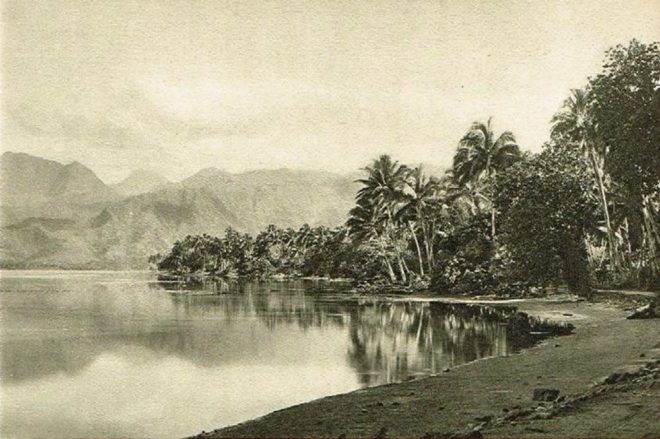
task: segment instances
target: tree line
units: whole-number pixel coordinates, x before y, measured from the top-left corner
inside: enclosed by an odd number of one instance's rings
[[[572,91],[550,122],[550,136],[539,153],[522,152],[512,131],[495,132],[492,120],[473,123],[458,144],[451,169],[441,176],[429,176],[422,167],[405,166],[386,154],[374,159],[363,171],[355,201],[345,224],[335,228],[302,226],[299,230],[270,227],[253,237],[228,228],[223,237],[189,236],[175,243],[169,254],[152,256],[159,269],[180,273],[203,272],[226,276],[251,276],[292,275],[341,277],[394,284],[415,284],[448,293],[526,292],[536,288],[563,284],[576,293],[588,294],[592,285],[646,288],[660,288],[660,227],[658,222],[660,207],[660,51],[657,43],[647,44],[635,41],[608,49],[602,71],[581,88]]]

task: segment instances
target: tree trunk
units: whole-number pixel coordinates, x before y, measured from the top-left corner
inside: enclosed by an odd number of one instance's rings
[[[608,242],[608,252],[610,257],[610,261],[613,265],[615,271],[621,266],[616,244],[616,239],[611,224],[605,189],[600,169],[596,158],[594,149],[589,147],[592,166],[593,170],[596,176],[601,198],[601,210],[602,210],[606,226],[606,230]]]
[[[491,237],[494,242],[496,231],[496,227],[495,222],[496,216],[496,212],[494,207],[492,207],[491,210]]]
[[[660,232],[656,223],[657,213],[649,197],[645,197],[643,201],[644,236],[645,246],[648,252],[650,273],[655,280],[660,274],[660,259],[658,253],[658,246],[660,243]]]
[[[430,251],[429,237],[428,230],[426,225],[423,221],[421,225],[422,227],[423,236],[424,244],[424,249],[426,254],[428,273],[431,274],[433,269],[432,268],[431,252]]]
[[[407,277],[406,272],[403,265],[403,261],[400,254],[397,251],[397,260],[399,268],[401,275],[401,279],[405,284],[407,281]]]
[[[428,231],[428,238],[427,236],[428,242],[429,251],[427,255],[429,261],[429,270],[430,274],[433,270],[435,265],[435,255],[434,251],[435,231],[436,223],[437,222],[433,221],[429,230]]]
[[[404,259],[402,255],[401,257],[401,260],[405,271],[407,275],[411,273],[412,272],[409,268],[406,261],[405,262],[405,257]]]
[[[431,268],[430,271],[432,271],[435,264],[435,256],[434,243],[433,238],[432,238],[429,245],[430,251],[429,258],[430,256],[430,264]]]
[[[383,256],[383,258],[387,267],[388,271],[388,274],[390,278],[391,282],[396,282],[397,279],[392,266],[387,256]]]
[[[415,243],[418,259],[420,276],[424,277],[423,259],[421,250],[412,222],[409,221],[408,224],[412,234]]]

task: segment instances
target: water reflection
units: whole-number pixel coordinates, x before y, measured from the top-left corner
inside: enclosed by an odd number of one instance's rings
[[[366,386],[405,380],[415,376],[438,372],[444,368],[488,357],[506,355],[532,345],[539,340],[552,334],[569,334],[573,328],[569,326],[556,326],[527,316],[511,308],[493,308],[482,306],[439,303],[395,303],[382,302],[355,307],[352,311],[350,330],[351,348],[349,356],[351,364],[360,374],[361,384]]]
[[[334,326],[348,329],[349,340],[348,361],[358,374],[361,385],[370,386],[406,380],[415,376],[431,374],[452,366],[488,357],[506,355],[532,345],[547,336],[569,334],[572,330],[572,326],[556,325],[517,312],[515,308],[413,301],[395,301],[372,298],[349,299],[342,297],[309,296],[310,292],[332,292],[338,287],[324,283],[313,283],[298,281],[276,283],[252,284],[193,278],[183,280],[159,282],[160,286],[173,293],[174,301],[182,301],[188,306],[198,306],[200,302],[218,301],[217,295],[233,294],[220,299],[227,317],[251,315],[262,320],[269,329],[281,324],[296,324],[299,328]],[[287,294],[257,294],[261,292],[283,292]]]
[[[536,342],[546,332],[558,329],[518,313],[514,309],[422,302],[348,298],[340,293],[341,285],[307,281],[252,283],[165,279],[156,280],[149,273],[9,273],[0,277],[0,299],[2,307],[1,373],[2,383],[2,437],[64,436],[69,437],[108,437],[181,436],[258,416],[273,410],[321,396],[437,372],[446,367],[490,356],[505,355]],[[80,413],[92,404],[97,410],[82,419]]]

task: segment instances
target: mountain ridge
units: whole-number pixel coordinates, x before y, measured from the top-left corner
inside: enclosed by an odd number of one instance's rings
[[[115,269],[146,268],[149,255],[169,248],[175,240],[188,234],[205,233],[221,235],[228,226],[243,232],[255,233],[270,224],[297,228],[304,224],[335,226],[343,223],[354,199],[355,185],[350,178],[323,171],[280,169],[250,171],[234,174],[215,168],[203,169],[179,182],[157,185],[142,192],[141,181],[132,188],[140,193],[125,195],[117,187],[104,184],[92,170],[77,162],[63,164],[22,153],[4,153],[0,159],[2,173],[1,200],[3,219],[0,265],[4,267],[111,268]]]

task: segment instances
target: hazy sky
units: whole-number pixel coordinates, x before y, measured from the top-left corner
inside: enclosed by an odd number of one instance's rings
[[[660,40],[660,0],[578,1],[279,1],[258,0],[208,1],[17,0],[3,2],[2,149],[26,152],[61,161],[77,160],[93,168],[105,181],[116,181],[137,167],[155,170],[176,180],[207,166],[216,166],[233,172],[254,168],[296,167],[346,171],[361,167],[379,153],[390,153],[403,162],[449,164],[457,142],[473,120],[493,117],[496,130],[512,129],[522,147],[537,150],[548,134],[548,121],[570,89],[584,85],[588,76],[599,72],[605,48],[635,38],[647,42]]]

